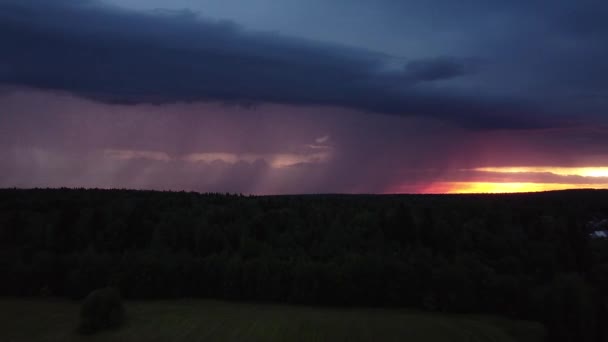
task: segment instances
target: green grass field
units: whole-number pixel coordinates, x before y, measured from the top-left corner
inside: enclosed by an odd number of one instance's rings
[[[542,341],[543,329],[539,324],[486,316],[434,314],[403,310],[373,309],[339,309],[225,302],[202,300],[126,302],[128,322],[122,329],[89,336],[81,336],[75,333],[78,317],[79,303],[62,300],[44,300],[0,299],[0,342],[37,341],[249,341],[404,341],[412,342],[455,341]]]

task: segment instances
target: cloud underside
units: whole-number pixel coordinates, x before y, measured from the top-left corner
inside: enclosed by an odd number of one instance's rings
[[[434,56],[423,59],[398,58],[366,50],[266,33],[249,32],[232,23],[211,21],[192,16],[152,13],[143,13],[121,10],[91,1],[11,1],[0,2],[0,39],[3,51],[0,55],[0,84],[66,91],[97,100],[113,103],[163,103],[209,101],[220,101],[251,105],[270,102],[297,105],[323,105],[345,107],[371,112],[407,116],[421,116],[449,121],[465,127],[478,128],[528,128],[547,125],[536,118],[542,111],[520,100],[465,91],[451,85],[473,76],[479,62],[473,58]]]

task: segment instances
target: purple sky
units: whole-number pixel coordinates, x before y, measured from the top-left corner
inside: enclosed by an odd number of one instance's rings
[[[273,194],[294,193],[363,193],[496,191],[608,186],[608,44],[608,25],[601,19],[608,7],[597,1],[553,2],[550,9],[523,2],[467,1],[456,7],[451,1],[410,2],[406,5],[399,1],[274,1],[188,1],[0,0],[0,104],[0,187],[105,187]]]

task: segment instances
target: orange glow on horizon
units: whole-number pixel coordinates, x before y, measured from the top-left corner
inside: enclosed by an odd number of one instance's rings
[[[423,192],[432,193],[463,194],[486,193],[511,193],[534,192],[574,189],[608,189],[608,184],[565,184],[545,183],[507,182],[503,183],[499,182],[442,182],[434,184]]]
[[[520,193],[564,190],[575,189],[608,189],[608,166],[561,167],[545,166],[509,166],[505,167],[483,167],[459,169],[459,173],[447,173],[434,182],[429,184],[410,185],[406,183],[400,186],[390,188],[386,193],[412,193],[447,194]],[[451,174],[455,177],[450,179]]]

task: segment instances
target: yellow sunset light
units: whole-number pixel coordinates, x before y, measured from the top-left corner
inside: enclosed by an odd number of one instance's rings
[[[469,193],[509,193],[532,192],[573,189],[601,188],[604,189],[608,188],[608,184],[564,184],[515,182],[507,182],[503,183],[497,182],[445,182],[447,183],[436,184],[437,188],[446,189],[442,192],[449,193],[459,193],[464,194]]]

